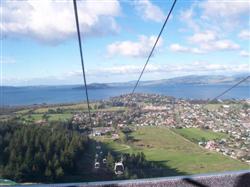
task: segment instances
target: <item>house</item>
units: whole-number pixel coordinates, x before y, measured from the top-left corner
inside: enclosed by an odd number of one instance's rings
[[[208,141],[205,147],[207,149],[211,150],[215,150],[217,146],[218,145],[214,142],[216,141],[210,140],[212,141]]]

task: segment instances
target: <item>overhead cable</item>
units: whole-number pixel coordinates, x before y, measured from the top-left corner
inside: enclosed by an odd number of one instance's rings
[[[74,8],[75,18],[77,31],[79,47],[80,54],[81,60],[82,72],[84,83],[86,97],[88,110],[89,120],[89,122],[92,128],[92,122],[90,110],[90,106],[88,92],[86,77],[85,72],[84,62],[82,49],[81,38],[80,30],[79,26],[78,13],[77,8],[77,4],[76,0],[73,0]]]
[[[160,31],[156,40],[150,53],[143,68],[137,81],[133,89],[131,94],[133,95],[136,89],[137,88],[141,78],[143,74],[150,59],[155,49],[157,44],[164,29],[166,24],[167,23],[172,12],[177,1],[178,0],[174,0],[174,1],[168,14]]]
[[[248,79],[250,78],[249,74],[248,76],[242,79],[227,89],[226,90],[219,94],[215,97],[209,101],[207,102],[210,102],[216,100],[227,93],[227,92],[231,91],[231,90],[239,85],[244,82]]]

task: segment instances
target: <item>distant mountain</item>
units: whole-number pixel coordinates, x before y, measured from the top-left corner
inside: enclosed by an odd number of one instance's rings
[[[193,75],[178,77],[166,79],[156,80],[146,81],[142,81],[138,84],[141,86],[156,86],[173,85],[182,84],[203,85],[232,85],[238,82],[244,78],[248,76],[248,74],[241,74],[237,75],[230,76],[218,75]],[[93,83],[88,85],[89,90],[90,89],[103,89],[119,87],[131,87],[135,85],[136,81],[128,81],[130,82],[126,82],[104,83]],[[23,87],[5,86],[0,86],[1,89],[6,89],[11,90],[9,89],[32,88],[36,87],[43,88],[47,88],[45,87],[54,88],[67,88],[78,89],[82,89],[85,87],[82,85],[68,85],[50,86],[43,85],[39,86],[27,86]],[[243,83],[240,85],[246,85],[250,86],[250,78]]]
[[[177,78],[166,79],[155,81],[149,81],[141,82],[140,84],[141,86],[154,85],[161,85],[180,84],[185,84],[204,85],[232,85],[238,82],[244,78],[245,77],[239,76],[230,76],[216,75],[210,76],[212,75],[201,75],[203,76],[189,75],[191,76],[175,77]],[[250,83],[250,77],[248,80],[243,83],[245,85],[249,85]]]
[[[87,87],[90,89],[104,89],[112,87],[111,86],[107,84],[101,83],[91,83],[93,84],[89,84]],[[73,87],[73,89],[82,89],[85,87],[83,86],[76,86],[78,87]]]
[[[0,86],[1,91],[4,90],[19,90],[23,88],[24,87],[12,86]]]
[[[247,76],[233,76],[213,75],[198,75],[200,76],[194,75],[189,75],[191,76],[186,76],[173,78],[167,79],[158,80],[148,81],[144,81],[140,82],[140,86],[168,85],[179,84],[184,84],[203,85],[232,85],[238,82]],[[250,85],[250,77],[248,80],[241,84],[244,85]],[[130,82],[128,83],[124,83],[124,85],[135,85],[134,83]],[[119,84],[122,85],[122,83]]]

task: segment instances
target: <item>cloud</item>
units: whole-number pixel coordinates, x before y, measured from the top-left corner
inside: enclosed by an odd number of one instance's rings
[[[206,52],[204,51],[203,51],[197,48],[192,48],[180,45],[181,44],[173,43],[175,44],[171,44],[169,48],[170,48],[171,51],[176,52],[187,52],[197,54],[202,54]]]
[[[191,43],[196,43],[201,44],[199,43],[214,41],[216,39],[216,35],[215,32],[211,31],[206,31],[204,32],[200,32],[196,33],[188,39]]]
[[[227,75],[238,73],[249,73],[250,69],[249,63],[241,63],[243,64],[235,63],[223,63],[225,64],[212,63],[201,61],[195,61],[192,63],[174,63],[158,64],[160,63],[152,64],[148,64],[148,65],[143,76],[145,80],[160,79],[177,76],[187,75],[191,75],[195,74],[198,75],[202,74],[206,75],[221,74],[229,74]],[[115,67],[114,66],[102,68],[87,69],[87,79],[88,83],[95,82],[114,82],[114,77],[116,77],[115,82],[128,81],[134,80],[138,78],[138,76],[142,69],[143,65],[123,65]],[[3,77],[3,81],[5,85],[36,85],[43,84],[47,85],[68,84],[77,84],[82,83],[82,73],[79,69],[74,71],[66,72],[60,75],[53,76],[41,77],[29,78]]]
[[[245,57],[249,57],[250,55],[249,51],[242,50],[241,52],[240,50],[240,56]]]
[[[5,37],[30,37],[41,42],[54,43],[58,43],[66,40],[74,36],[76,30],[74,14],[72,1],[53,1],[49,0],[37,1],[32,0],[22,1],[5,1],[1,4],[1,8],[2,23],[0,23],[0,29],[2,30]],[[108,2],[102,1],[95,1],[88,0],[84,1],[78,1],[78,11],[81,30],[86,36],[100,36],[117,32],[119,28],[115,21],[115,17],[120,15],[121,10],[119,2],[117,0],[113,0]]]
[[[148,64],[148,65],[145,71],[146,74],[157,73],[177,73],[181,74],[184,73],[188,73],[192,74],[199,73],[213,74],[214,72],[221,73],[233,73],[248,72],[250,69],[250,67],[248,63],[244,63],[240,64],[234,63],[221,64],[215,63],[210,63],[202,61],[196,61],[192,63],[184,63],[178,64],[174,63],[160,64]],[[104,76],[105,74],[114,75],[118,75],[122,76],[133,75],[133,74],[138,75],[141,71],[143,66],[141,65],[121,65],[123,66],[111,67],[100,68],[90,69],[86,72],[88,76],[98,76],[100,79],[100,76]],[[76,71],[66,74],[69,76],[81,76],[81,71]]]
[[[204,31],[206,32],[202,32],[196,33],[192,36],[188,38],[188,40],[190,43],[199,45],[199,47],[203,50],[207,51],[226,50],[235,50],[240,48],[240,46],[232,41],[230,40],[224,39],[220,39],[217,34],[213,31]]]
[[[16,62],[16,60],[10,57],[1,57],[0,60],[0,64],[15,64]]]
[[[243,30],[239,33],[238,37],[239,35],[239,38],[247,40],[250,40],[250,31],[248,30]]]
[[[193,53],[200,54],[217,51],[237,50],[240,49],[240,46],[236,43],[230,40],[226,39],[221,39],[215,31],[207,30],[203,32],[198,32],[187,38],[187,41],[193,46],[197,46],[195,47],[189,47],[178,44],[174,44],[170,45],[170,50],[176,52],[189,52]]]
[[[183,46],[179,44],[175,43],[170,45],[170,47],[169,47],[171,51],[176,52],[190,53],[201,54],[212,52],[221,51],[236,50],[240,49],[240,46],[237,44],[229,40],[218,40],[206,42],[202,42],[201,43],[202,39],[199,44],[198,39],[196,42],[198,46],[199,47],[191,47]]]
[[[115,55],[119,55],[129,57],[144,57],[148,55],[152,48],[156,40],[156,36],[152,36],[148,37],[143,35],[140,35],[137,42],[131,41],[119,41],[111,44],[107,46],[107,52],[110,57]],[[163,43],[163,39],[160,38],[157,44],[157,48],[158,47],[162,46]]]
[[[148,0],[137,0],[133,3],[138,13],[143,19],[158,22],[163,22],[165,18],[165,16],[161,9],[157,6],[153,4]]]
[[[224,50],[222,51],[227,50],[236,50],[240,49],[240,46],[232,41],[228,40],[216,40],[218,41],[214,41],[206,43],[201,43],[200,45],[201,49],[202,49],[206,51],[219,51]]]
[[[250,1],[244,0],[231,0],[233,1],[223,0],[218,1],[210,0],[205,0],[203,1],[195,1],[192,3],[190,8],[181,11],[180,15],[180,19],[190,28],[195,32],[199,32],[203,30],[212,30],[219,31],[221,34],[227,32],[233,31],[240,26],[245,24],[245,23],[249,24]]]
[[[186,24],[187,24],[189,28],[193,29],[195,31],[199,31],[200,29],[199,23],[198,25],[195,19],[194,20],[195,15],[194,10],[195,4],[192,6],[190,6],[192,7],[186,10],[182,10],[180,13],[180,20]]]
[[[243,14],[248,14],[250,9],[250,2],[248,1],[236,0],[232,1],[224,0],[216,1],[212,0],[208,0],[200,3],[200,6],[203,10],[203,17],[206,19],[210,19],[217,18],[221,19],[222,18],[229,20],[232,19],[237,18]]]
[[[238,0],[231,1],[225,0],[216,1],[212,0],[208,0],[206,1],[202,1],[198,6],[202,9],[202,13],[201,17],[205,22],[205,20],[209,22],[214,25],[218,26],[222,32],[224,29],[229,30],[234,30],[245,21],[249,22],[250,1]]]
[[[179,44],[175,43],[170,45],[170,50],[176,52],[188,52],[189,50],[189,48],[182,46]]]
[[[101,67],[103,68],[88,69],[86,72],[87,75],[89,76],[93,76],[107,74],[117,75],[124,74],[138,73],[141,68],[139,65],[123,65],[123,66]],[[65,74],[65,76],[69,77],[74,76],[82,76],[82,71],[80,70],[76,70],[78,71],[71,71]]]
[[[182,31],[186,31],[188,33],[193,33],[192,35],[186,38],[186,41],[189,46],[182,45],[186,50],[178,50],[178,52],[190,52],[195,53],[198,49],[198,53],[207,53],[217,51],[227,51],[238,50],[242,47],[230,38],[231,34],[235,34],[235,29],[238,33],[237,29],[242,27],[244,28],[246,24],[249,24],[249,20],[250,2],[248,1],[237,0],[233,1],[223,0],[216,2],[213,0],[206,0],[202,1],[195,1],[191,4],[189,8],[185,9],[180,12],[180,18],[183,23],[189,28],[187,29],[182,29]],[[239,35],[240,38],[245,39],[249,38],[249,31],[243,30]]]

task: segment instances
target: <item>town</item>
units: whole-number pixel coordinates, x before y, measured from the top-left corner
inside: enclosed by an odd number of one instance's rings
[[[153,94],[136,94],[132,97],[128,94],[101,101],[96,105],[94,107],[97,111],[92,111],[91,115],[92,121],[92,127],[88,120],[87,112],[78,112],[73,117],[73,123],[79,125],[81,129],[93,129],[92,134],[94,136],[101,136],[111,132],[113,138],[120,138],[117,130],[129,127],[135,130],[137,127],[152,126],[164,126],[172,129],[193,128],[197,128],[225,134],[226,136],[220,139],[216,139],[207,141],[203,140],[196,143],[205,149],[218,152],[231,158],[240,160],[247,163],[250,163],[250,100],[220,100],[209,103],[203,100],[194,100],[178,99],[171,97]],[[113,107],[120,110],[104,110]]]

